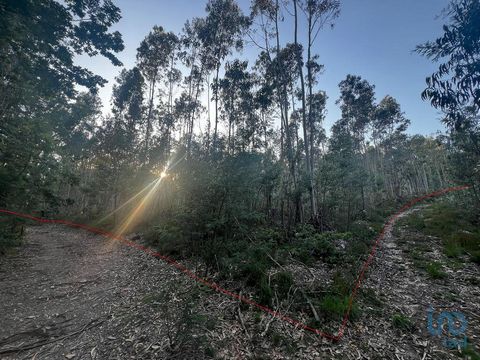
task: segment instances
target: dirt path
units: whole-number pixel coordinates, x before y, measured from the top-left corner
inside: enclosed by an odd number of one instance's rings
[[[123,246],[99,236],[61,226],[44,225],[28,227],[25,244],[16,255],[0,258],[0,358],[11,359],[196,359],[214,358],[239,359],[459,359],[458,354],[442,346],[442,339],[433,337],[427,330],[427,312],[430,306],[439,311],[454,309],[463,312],[468,319],[467,337],[475,346],[479,347],[480,313],[480,285],[471,281],[479,278],[479,266],[471,263],[447,267],[446,279],[432,279],[412,261],[412,251],[421,247],[425,259],[434,259],[448,263],[440,251],[439,240],[402,230],[389,232],[381,244],[365,281],[360,298],[361,316],[348,326],[341,342],[334,344],[310,333],[298,330],[261,312],[250,311],[232,299],[204,288],[179,273],[170,266],[138,250]],[[396,328],[391,319],[398,314],[409,318],[413,326],[407,330]],[[226,283],[225,287],[237,292],[241,290],[236,283]]]
[[[418,359],[456,359],[464,357],[456,351],[444,347],[445,333],[440,336],[433,336],[427,329],[429,308],[433,309],[433,324],[441,311],[461,311],[469,322],[465,333],[469,342],[478,350],[480,346],[480,277],[479,266],[469,261],[453,263],[441,253],[441,239],[426,236],[417,232],[405,229],[397,224],[395,230],[389,229],[380,247],[363,287],[363,293],[376,298],[377,306],[363,305],[368,314],[359,321],[354,323],[348,332],[343,345],[344,349],[349,348],[361,358]],[[445,278],[433,279],[417,262],[420,255],[424,264],[433,261],[443,263],[446,274]],[[402,319],[408,319],[410,323],[403,323],[404,327],[398,326]],[[420,207],[412,211],[421,211]],[[393,322],[397,318],[397,327]],[[450,336],[459,340],[461,337]],[[407,216],[411,211],[402,215]]]
[[[170,287],[173,281],[179,289],[185,280],[173,269],[141,252],[118,245],[99,236],[61,226],[44,225],[27,228],[26,243],[16,255],[0,259],[0,358],[53,359],[76,358],[122,358],[129,353],[142,357],[156,357],[151,348],[159,339],[148,339],[150,326],[154,326],[158,334],[167,324],[163,321],[157,321],[158,314],[146,313],[139,319],[130,319],[128,314],[138,314],[137,307],[145,303],[144,298],[159,288]],[[125,331],[119,332],[118,325],[131,324],[129,331],[134,332],[140,326],[132,321],[142,322],[144,334],[134,334],[125,340]],[[13,347],[24,351],[9,352]]]

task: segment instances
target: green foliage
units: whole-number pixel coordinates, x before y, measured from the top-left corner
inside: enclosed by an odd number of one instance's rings
[[[330,286],[330,290],[332,293],[345,296],[350,294],[352,290],[353,282],[353,275],[343,269],[344,270],[339,270],[335,272],[333,276],[332,283]]]
[[[6,218],[2,216],[0,219],[0,255],[7,253],[12,248],[20,245],[22,240],[23,234],[23,230],[24,222],[18,219]]]
[[[477,217],[478,211],[472,203],[464,200],[461,196],[456,196],[450,201],[446,200],[432,204],[427,208],[409,215],[402,223],[423,233],[440,238],[443,244],[443,250],[446,256],[450,258],[458,258],[465,253],[469,254],[472,261],[478,261],[476,256],[480,250],[480,232]]]
[[[294,285],[294,281],[292,276],[290,272],[282,271],[275,274],[272,279],[272,284],[275,290],[281,298],[286,298],[287,295],[293,286]]]
[[[308,265],[313,263],[318,260],[329,261],[333,261],[337,253],[333,244],[337,240],[347,238],[345,239],[351,238],[351,234],[347,233],[337,233],[333,232],[319,233],[310,225],[302,225],[298,226],[294,235],[293,243],[284,247],[293,257]]]
[[[0,72],[2,76],[0,91],[3,106],[0,111],[0,196],[0,207],[21,210],[44,211],[45,215],[56,213],[65,206],[72,204],[75,190],[70,191],[78,182],[78,160],[88,158],[92,138],[94,118],[99,112],[99,101],[95,94],[97,87],[106,83],[104,79],[85,68],[75,65],[74,58],[81,54],[92,56],[99,54],[107,58],[115,65],[122,65],[115,54],[124,48],[120,33],[108,31],[120,18],[120,9],[110,1],[79,1],[59,2],[54,0],[36,1],[19,0],[2,2],[0,14]],[[84,86],[89,90],[90,94],[79,94],[76,88]]]
[[[319,308],[324,317],[328,318],[326,319],[338,320],[342,319],[349,306],[350,296],[341,296],[329,294],[322,298],[319,304]],[[349,320],[355,320],[359,315],[359,310],[358,306],[354,301],[352,304]]]
[[[472,251],[470,254],[470,258],[472,262],[474,262],[478,264],[480,264],[480,250],[475,250],[477,251]]]
[[[462,349],[461,354],[462,355],[466,358],[464,359],[473,360],[480,360],[480,353],[476,351],[476,349],[470,344],[469,343],[465,349]]]
[[[393,326],[403,331],[407,332],[411,332],[415,329],[415,325],[410,318],[405,315],[401,314],[394,314],[392,317],[392,322]]]
[[[426,270],[429,276],[434,279],[442,279],[446,277],[447,275],[443,268],[442,264],[438,262],[434,261],[430,262],[426,265]]]
[[[188,249],[188,245],[183,238],[183,235],[181,231],[178,227],[165,225],[166,226],[155,226],[151,228],[145,233],[144,232],[144,237],[148,244],[158,249],[161,254],[168,255],[186,255]]]
[[[437,71],[427,78],[427,87],[422,94],[422,98],[430,101],[433,106],[444,111],[447,115],[446,122],[451,128],[460,128],[464,119],[464,107],[471,106],[477,114],[480,109],[480,92],[478,88],[480,72],[478,65],[480,34],[478,30],[478,19],[480,15],[480,3],[476,0],[451,0],[450,4],[445,13],[449,23],[443,26],[444,33],[436,40],[417,46],[417,52],[437,62],[443,60]]]
[[[408,227],[415,229],[419,231],[420,231],[426,228],[425,222],[423,216],[420,216],[416,211],[408,216],[404,222]]]
[[[450,258],[457,258],[463,253],[463,249],[462,248],[459,244],[454,241],[446,241],[443,250],[445,255]]]

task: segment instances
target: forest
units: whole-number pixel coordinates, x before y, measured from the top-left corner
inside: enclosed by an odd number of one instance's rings
[[[197,274],[273,310],[300,319],[310,327],[334,334],[346,311],[353,326],[364,317],[386,313],[389,330],[398,335],[418,331],[427,336],[426,321],[398,309],[384,310],[388,302],[372,289],[360,290],[357,300],[350,297],[359,272],[389,217],[410,201],[433,192],[455,186],[469,187],[432,200],[403,217],[387,237],[398,238],[395,245],[419,275],[451,290],[458,277],[467,285],[443,302],[468,301],[472,315],[460,307],[469,319],[465,347],[445,348],[437,338],[436,351],[414,352],[398,357],[393,350],[381,350],[377,358],[480,358],[478,305],[480,298],[480,8],[479,0],[452,0],[444,11],[442,36],[417,45],[413,52],[434,62],[438,70],[425,76],[424,91],[416,95],[441,113],[444,130],[434,135],[413,135],[409,130],[410,123],[424,119],[409,119],[396,97],[376,91],[375,84],[357,74],[348,74],[338,85],[339,97],[333,100],[342,115],[326,128],[328,94],[322,88],[322,75],[326,69],[316,52],[319,35],[333,30],[342,13],[342,0],[252,0],[246,12],[235,0],[205,0],[204,14],[185,20],[182,32],[176,33],[158,23],[137,46],[135,67],[125,68],[117,56],[125,49],[121,33],[113,29],[122,17],[121,9],[112,0],[0,0],[0,208],[48,219],[62,219],[99,228],[149,247],[184,264]],[[144,307],[166,312],[165,319],[178,325],[176,333],[168,333],[168,345],[155,345],[158,353],[127,351],[79,358],[126,358],[128,353],[143,358],[329,358],[326,354],[299,353],[315,340],[288,335],[296,330],[248,304],[230,305],[245,342],[238,356],[221,352],[229,346],[204,338],[219,330],[207,318],[161,307],[172,299],[151,289],[140,296]],[[0,213],[0,282],[11,273],[3,265],[27,246],[30,232],[40,231],[32,221]],[[102,103],[97,90],[107,83],[101,75],[76,64],[78,55],[105,57],[118,70],[109,104]],[[202,285],[190,284],[195,294],[183,301],[191,306],[210,294]],[[0,333],[0,355],[24,356],[10,349],[10,332]],[[330,358],[357,358],[356,351],[343,347],[343,355],[332,353]],[[268,337],[268,349],[280,348],[280,355],[269,353],[261,343]],[[346,344],[366,343],[365,338],[349,338]],[[287,32],[282,24],[287,17],[293,26]],[[256,57],[244,56],[245,48],[255,51]],[[432,259],[428,249],[438,249]]]

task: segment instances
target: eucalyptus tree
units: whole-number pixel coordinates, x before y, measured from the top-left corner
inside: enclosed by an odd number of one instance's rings
[[[118,121],[125,121],[129,130],[133,136],[135,135],[142,121],[144,96],[144,79],[138,67],[135,67],[129,70],[123,69],[117,78],[112,90],[112,111]]]
[[[341,117],[334,125],[332,129],[332,136],[330,140],[330,148],[339,155],[339,166],[343,167],[343,174],[348,182],[351,196],[347,197],[348,205],[347,210],[348,214],[347,218],[350,219],[353,211],[352,202],[359,192],[361,196],[361,209],[365,211],[366,205],[366,198],[365,193],[368,179],[368,175],[365,169],[366,157],[365,158],[366,150],[365,138],[375,108],[374,103],[375,97],[374,90],[374,86],[359,76],[347,75],[346,79],[339,83],[340,97],[336,103],[340,105],[341,113]]]
[[[410,124],[410,120],[406,118],[397,100],[391,96],[386,95],[375,107],[370,125],[371,129],[371,134],[375,151],[368,151],[365,155],[367,167],[374,179],[372,186],[380,192],[379,188],[383,183],[385,191],[391,193],[392,197],[400,197],[401,191],[400,184],[403,177],[399,174],[399,170],[404,162],[407,136],[405,132]]]
[[[359,76],[351,75],[347,75],[346,79],[339,83],[340,97],[335,104],[340,105],[341,113],[341,118],[338,122],[355,140],[355,144],[357,152],[361,152],[365,139],[365,135],[372,117],[375,108],[374,103],[375,99],[374,86]]]
[[[426,78],[427,87],[422,94],[422,98],[430,101],[433,106],[444,111],[446,115],[445,122],[450,127],[460,127],[465,117],[465,109],[470,108],[478,115],[480,111],[480,30],[479,22],[480,16],[480,2],[476,0],[452,0],[445,13],[450,23],[443,26],[444,33],[437,39],[417,46],[416,51],[436,62],[442,62],[436,72]]]
[[[372,137],[376,145],[384,144],[399,134],[403,133],[408,127],[411,121],[405,117],[397,100],[391,96],[387,95],[375,107],[373,113],[373,117],[371,125],[372,129]]]
[[[213,85],[213,92],[215,103],[215,122],[213,140],[215,149],[215,144],[218,134],[218,120],[219,110],[218,106],[219,98],[219,73],[221,65],[227,56],[231,53],[232,49],[241,50],[243,46],[242,35],[250,24],[250,18],[244,15],[235,0],[209,0],[206,6],[207,15],[203,24],[199,30],[199,35],[202,45],[202,62],[207,70],[216,72]]]
[[[171,62],[178,45],[178,37],[173,33],[164,31],[163,27],[159,26],[154,26],[152,30],[141,43],[137,51],[137,59],[138,67],[149,84],[147,112],[145,128],[144,151],[144,160],[148,159],[149,144],[152,131],[152,119],[154,111],[154,101],[156,93],[156,87],[159,81],[162,76],[168,76],[167,72],[171,69]]]
[[[286,70],[287,64],[282,64],[282,57],[289,51],[282,51],[280,43],[280,24],[283,20],[279,0],[253,0],[251,7],[251,18],[256,19],[261,33],[261,40],[255,40],[254,36],[255,28],[249,34],[249,38],[261,51],[256,62],[256,66],[260,71],[268,84],[267,86],[271,86],[280,110],[280,155],[282,159],[286,156],[290,164],[290,168],[293,169],[290,159],[293,152],[291,148],[291,141],[289,137],[289,132],[284,131],[289,127],[289,109],[288,80],[285,76],[285,71],[289,71],[293,69]],[[275,40],[274,44],[270,44],[271,39]]]
[[[186,89],[182,94],[181,105],[182,111],[188,110],[187,116],[183,118],[187,136],[187,151],[190,155],[190,147],[193,134],[194,122],[196,116],[198,115],[201,108],[199,99],[204,87],[209,66],[205,57],[206,51],[200,38],[200,33],[204,31],[205,23],[205,18],[195,18],[191,21],[187,21],[184,26],[180,40],[182,47],[179,56],[186,68],[189,69],[189,73],[184,79],[184,85]],[[207,147],[209,146],[210,126],[210,115],[208,113],[206,134],[207,136]],[[175,106],[178,112],[177,103]]]
[[[317,77],[323,70],[324,66],[318,63],[319,55],[312,53],[312,48],[316,41],[321,30],[327,25],[333,26],[335,21],[340,15],[340,0],[304,0],[300,5],[307,19],[307,55],[305,64],[307,71],[306,81],[308,89],[307,101],[308,111],[308,123],[309,131],[313,133],[318,125],[318,121],[316,117],[319,111],[312,108],[315,104],[318,108],[318,101],[322,102],[320,93],[314,94],[314,87],[317,83]],[[315,151],[315,144],[310,134],[310,151],[311,157],[310,162],[313,174],[314,163],[315,164],[313,155]]]
[[[253,74],[248,71],[248,61],[241,61],[237,59],[231,62],[227,62],[224,78],[219,81],[219,89],[222,96],[223,109],[228,125],[228,138],[227,142],[229,151],[234,153],[236,146],[236,135],[239,135],[238,144],[240,149],[243,151],[250,145],[254,146],[258,118],[256,112],[254,101],[255,99],[253,90],[254,82]]]
[[[313,219],[318,219],[314,178],[313,145],[312,141],[313,123],[312,105],[313,99],[313,88],[316,74],[320,73],[323,66],[317,63],[318,56],[313,56],[311,50],[320,30],[328,22],[333,24],[333,20],[339,15],[340,9],[340,4],[338,0],[307,0],[304,3],[299,0],[293,0],[294,26],[294,40],[300,83],[300,96],[302,107],[301,113],[302,117],[303,138],[305,153],[305,162],[309,184],[311,215]],[[301,8],[305,12],[307,19],[307,32],[308,36],[307,47],[307,60],[306,58],[308,95],[307,95],[304,75],[303,71],[305,64],[303,53],[303,47],[298,39],[298,25],[299,17],[298,13]]]
[[[426,78],[427,87],[422,93],[422,98],[430,101],[434,107],[443,111],[445,115],[443,122],[449,127],[453,144],[452,149],[456,149],[455,160],[456,173],[472,174],[473,176],[458,176],[459,180],[464,181],[468,178],[475,189],[475,197],[480,203],[478,169],[480,161],[480,30],[479,22],[480,16],[480,2],[476,0],[452,0],[445,11],[448,22],[443,28],[443,34],[435,40],[417,46],[416,51],[434,61],[440,63],[438,70]],[[459,171],[458,164],[470,165]],[[477,170],[472,171],[472,167]]]

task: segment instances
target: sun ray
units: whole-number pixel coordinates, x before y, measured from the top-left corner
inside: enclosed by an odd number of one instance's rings
[[[131,203],[138,198],[144,193],[152,186],[154,186],[158,179],[154,180],[148,184],[141,190],[136,194],[130,198],[125,202],[114,210],[106,215],[100,219],[94,222],[93,225],[100,224],[119,211]]]
[[[162,180],[161,176],[156,181],[154,185],[146,195],[142,199],[135,209],[130,213],[126,219],[119,228],[114,233],[118,235],[123,235],[128,229],[133,222],[135,220],[142,215],[143,211],[152,199],[158,187]]]

